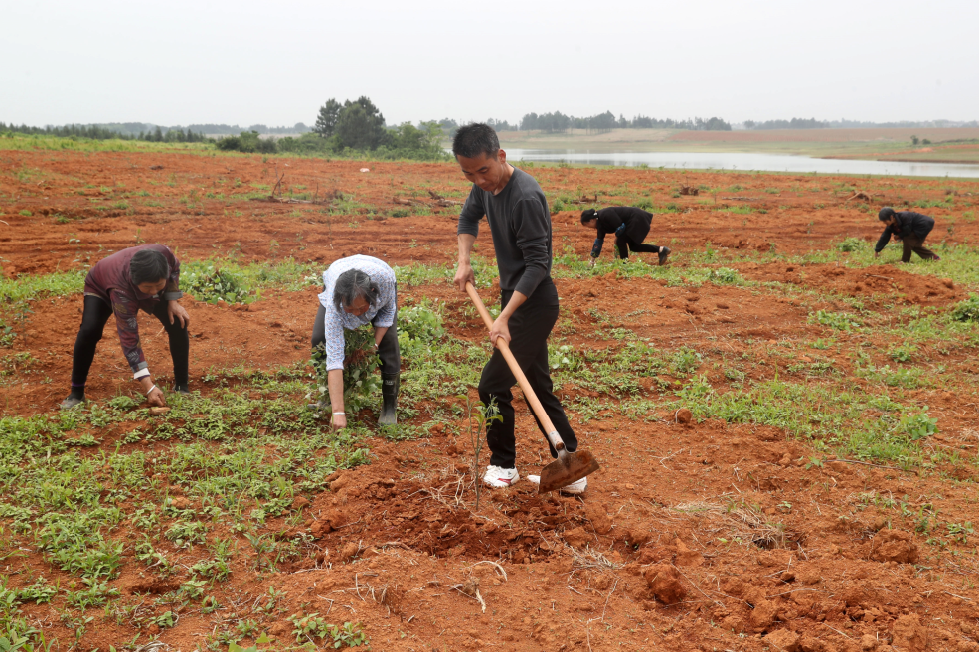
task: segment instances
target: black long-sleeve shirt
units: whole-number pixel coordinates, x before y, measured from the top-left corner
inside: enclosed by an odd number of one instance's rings
[[[635,207],[608,207],[597,211],[598,221],[597,236],[591,252],[591,257],[599,257],[605,236],[610,233],[619,234],[619,229],[623,227],[621,234],[636,244],[642,243],[650,230],[652,214]]]
[[[485,214],[491,230],[499,270],[501,291],[518,291],[529,297],[544,280],[549,279],[553,256],[551,219],[545,195],[534,178],[515,167],[512,176],[503,190],[497,195],[482,190],[474,184],[459,216],[458,233],[478,236],[479,222]]]
[[[900,239],[910,234],[922,240],[930,233],[934,226],[934,219],[928,216],[909,211],[895,212],[896,224],[887,227],[882,234],[875,248],[875,252],[880,252],[888,243],[893,235]]]

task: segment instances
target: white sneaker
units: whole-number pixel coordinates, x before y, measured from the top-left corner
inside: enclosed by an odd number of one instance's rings
[[[514,485],[519,479],[519,474],[515,468],[505,468],[489,465],[483,478],[483,482],[488,486],[494,488],[504,488]]]
[[[562,493],[575,495],[583,493],[587,488],[587,477],[582,478],[558,490]],[[540,475],[528,475],[527,479],[531,482],[538,485],[540,484]]]

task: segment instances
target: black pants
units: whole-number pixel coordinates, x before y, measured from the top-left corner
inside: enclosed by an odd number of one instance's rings
[[[113,313],[111,307],[103,300],[96,296],[88,295],[84,297],[82,320],[75,342],[72,377],[72,388],[84,387],[95,353],[97,344],[101,340],[105,324]],[[173,365],[175,385],[187,388],[189,376],[189,334],[186,327],[182,327],[178,319],[174,318],[173,325],[169,321],[166,301],[158,301],[150,314],[158,318],[167,332]]]
[[[616,246],[619,252],[620,259],[627,259],[629,255],[629,250],[636,253],[643,252],[659,253],[660,247],[656,245],[649,245],[636,242],[624,235],[616,237]]]
[[[903,245],[902,261],[906,263],[910,261],[912,252],[916,253],[923,259],[928,259],[937,258],[935,253],[923,245],[926,236],[922,238],[912,235],[905,236],[902,241]]]
[[[564,442],[569,452],[577,450],[577,440],[558,398],[554,395],[549,370],[547,340],[558,318],[559,308],[557,289],[548,279],[513,314],[508,323],[511,337],[510,348],[531,386]],[[478,389],[481,402],[487,405],[493,400],[503,420],[494,420],[487,428],[487,442],[491,452],[490,464],[504,468],[516,468],[515,414],[512,405],[513,396],[511,390],[516,381],[500,351],[494,350],[492,357],[483,369]],[[502,300],[503,308],[508,303],[512,292],[504,292]],[[555,449],[551,446],[551,457],[558,457]],[[546,436],[544,429],[535,415],[538,426]]]
[[[381,361],[381,373],[395,375],[400,373],[401,365],[400,347],[398,339],[397,322],[397,307],[395,313],[394,323],[386,332],[378,346],[378,355]],[[325,307],[320,303],[314,322],[311,340],[311,344],[314,351],[325,344]],[[376,317],[372,324],[376,327]]]

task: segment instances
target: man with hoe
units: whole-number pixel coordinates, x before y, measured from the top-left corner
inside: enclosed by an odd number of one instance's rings
[[[461,212],[458,227],[458,266],[453,282],[465,293],[466,283],[476,284],[470,254],[478,233],[480,221],[485,214],[491,232],[499,269],[502,311],[491,327],[490,340],[496,346],[499,337],[505,340],[570,453],[577,449],[577,440],[558,398],[554,395],[549,370],[547,340],[559,314],[559,296],[550,274],[553,256],[551,219],[545,195],[533,177],[507,163],[505,150],[500,149],[497,133],[486,124],[474,123],[460,128],[453,139],[453,153],[465,177],[474,184]],[[517,382],[500,351],[496,349],[482,372],[478,390],[481,401],[486,405],[494,404],[502,418],[491,422],[486,429],[491,457],[482,482],[497,489],[517,483],[515,427],[512,387]],[[581,493],[586,489],[587,479],[583,478],[561,489],[567,493]],[[530,475],[528,479],[539,483],[539,476]],[[551,456],[558,455],[552,445]]]

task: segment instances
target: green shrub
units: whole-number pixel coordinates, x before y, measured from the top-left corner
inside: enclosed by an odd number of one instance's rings
[[[573,374],[584,371],[584,362],[571,345],[563,345],[559,347],[554,347],[549,349],[549,363],[552,370],[555,371],[562,370],[564,373]]]
[[[910,414],[902,417],[899,424],[899,429],[905,433],[913,440],[921,439],[937,432],[937,419],[929,417],[926,411],[919,414]],[[927,405],[924,409],[927,410]]]
[[[723,267],[710,271],[708,279],[718,285],[729,284],[741,284],[743,281],[740,275],[736,270],[730,268]]]
[[[951,312],[951,316],[953,320],[965,322],[968,321],[979,321],[979,295],[972,293],[968,299],[964,300],[956,305]]]
[[[910,362],[912,358],[913,348],[908,345],[902,345],[891,348],[888,352],[888,355],[897,362]]]
[[[7,325],[1,318],[0,321],[0,347],[11,347],[16,336],[12,326]]]
[[[254,295],[250,295],[248,290],[243,287],[241,277],[231,272],[210,266],[198,271],[194,270],[182,275],[184,290],[194,296],[197,300],[215,304],[222,300],[230,304],[238,303],[243,304],[252,302],[259,296],[257,290]]]
[[[139,403],[131,397],[125,395],[121,395],[110,399],[107,403],[112,407],[121,410],[128,410],[137,407]]]
[[[374,328],[362,327],[354,330],[344,330],[345,345],[344,350],[345,366],[343,370],[344,398],[344,409],[349,414],[355,414],[376,400],[375,394],[379,392],[381,385],[380,376],[374,373],[379,362],[374,346]],[[329,404],[328,379],[325,349],[322,345],[313,350],[311,362],[317,377],[317,389],[314,393],[317,399]]]
[[[261,139],[257,131],[244,131],[238,136],[229,136],[219,139],[216,144],[219,149],[227,151],[238,151],[246,153],[253,153],[255,152],[268,154],[276,152],[278,148],[275,140],[271,139]]]
[[[829,326],[838,330],[849,331],[854,328],[858,328],[862,325],[853,316],[847,313],[836,313],[823,310],[819,310],[815,313],[810,313],[808,321],[811,323],[818,323],[824,325]]]
[[[344,351],[345,365],[343,372],[344,392],[344,407],[348,414],[355,413],[376,403],[380,394],[381,378],[377,371],[380,362],[374,346],[374,328],[365,326],[357,329],[344,331],[345,345]],[[423,306],[403,307],[398,311],[398,335],[401,354],[409,367],[413,358],[419,359],[431,354],[430,348],[432,344],[444,337],[445,333],[440,315]],[[323,346],[313,351],[311,363],[316,373],[317,387],[313,394],[317,399],[329,404],[328,385],[328,375],[325,368],[326,356]]]
[[[442,338],[445,334],[441,318],[437,313],[423,306],[402,307],[398,313],[398,335],[399,343],[403,355],[409,357],[416,353],[423,353],[422,349],[430,350],[428,345]]]
[[[677,375],[682,376],[687,375],[699,367],[703,359],[700,353],[687,347],[683,346],[674,353],[672,357],[671,364],[673,370]]]
[[[845,239],[845,240],[837,245],[837,250],[845,252],[852,252],[864,249],[868,244],[859,238],[850,237]]]
[[[218,140],[216,144],[218,149],[226,151],[241,151],[241,138],[238,136],[228,136]]]

